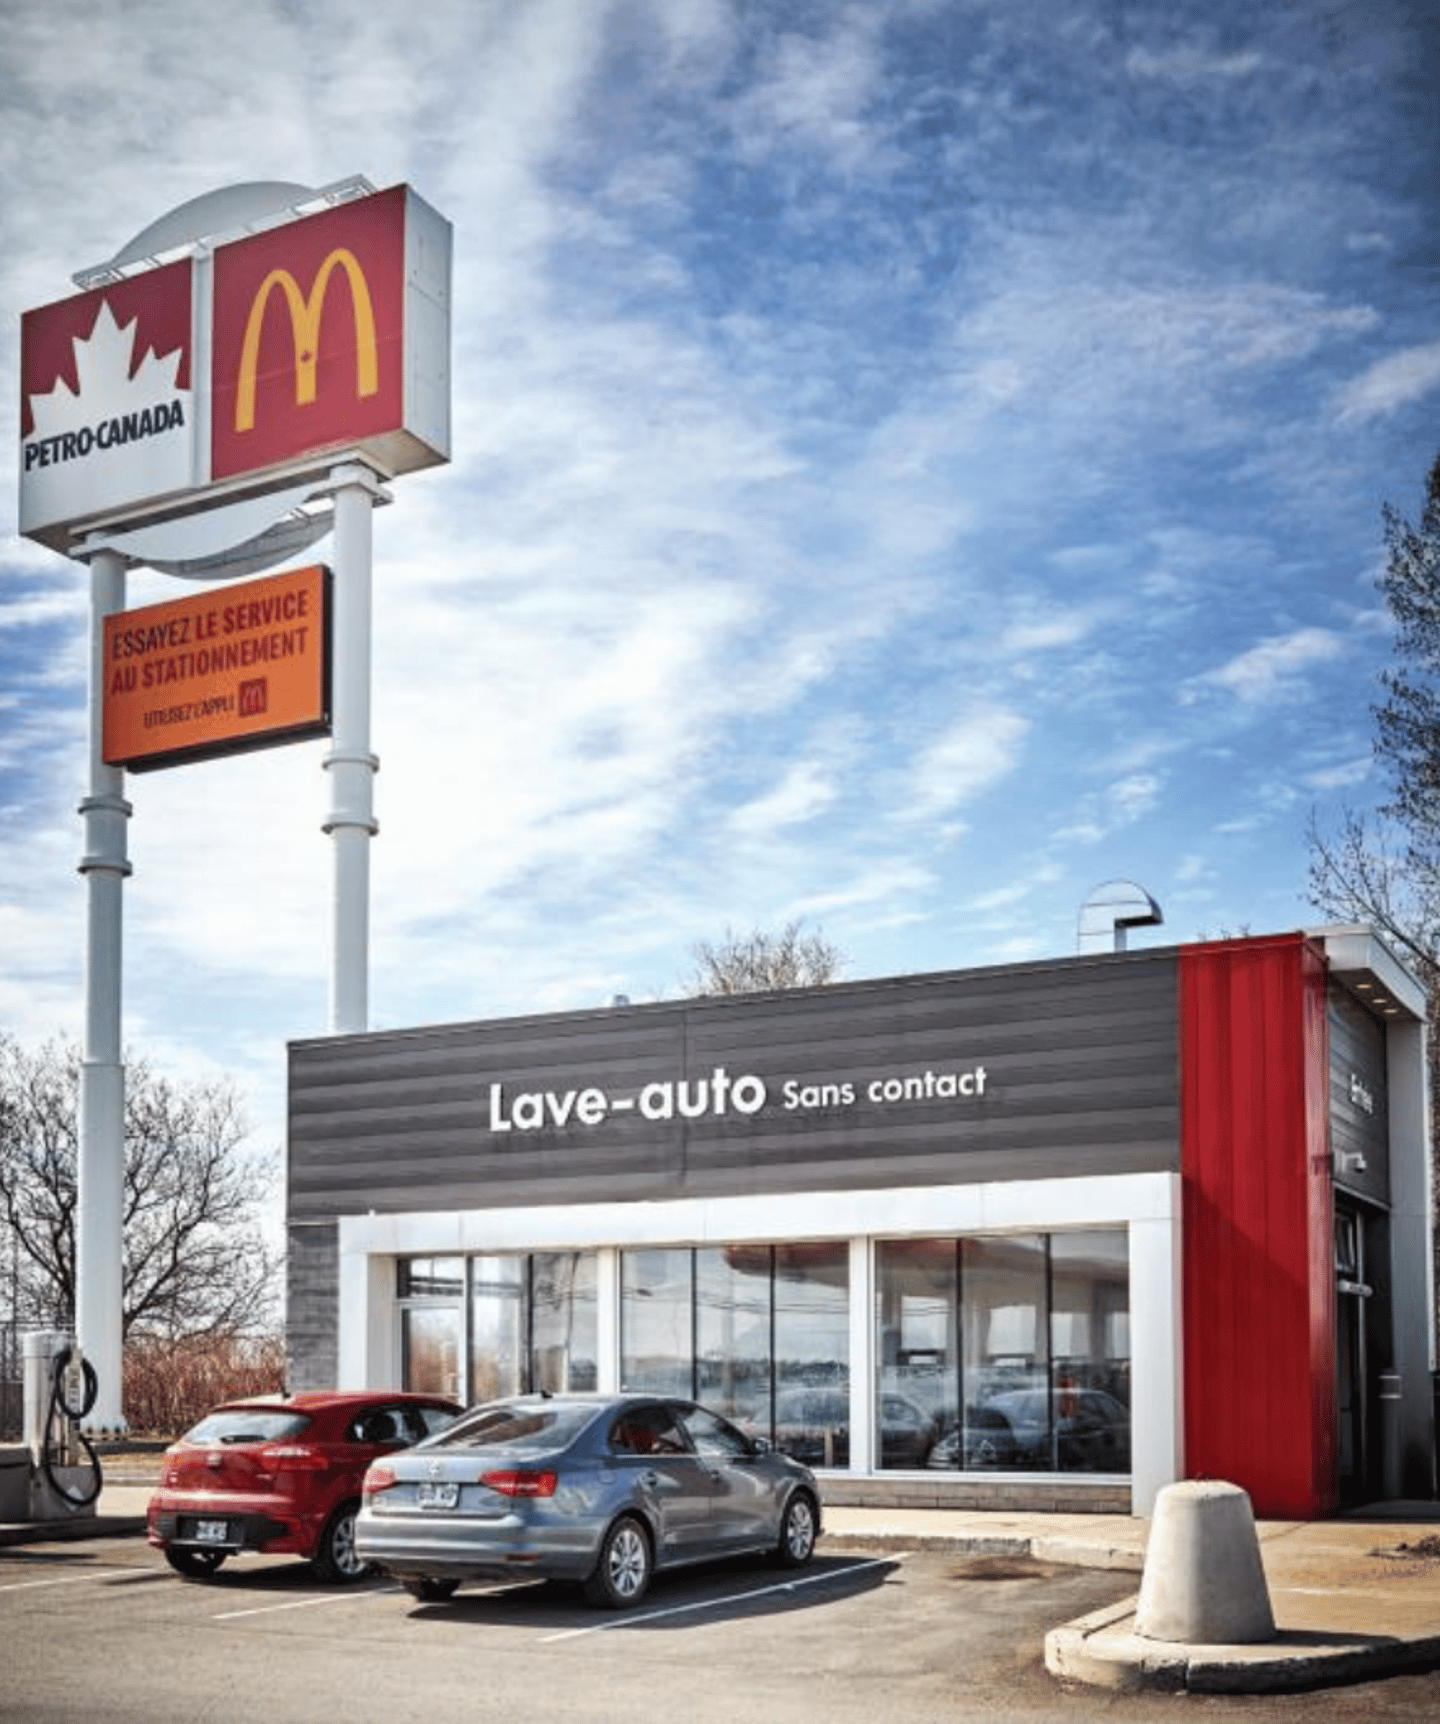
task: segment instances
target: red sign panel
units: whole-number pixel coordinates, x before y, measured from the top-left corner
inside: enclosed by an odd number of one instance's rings
[[[208,592],[199,597],[124,611],[105,618],[103,750],[106,763],[140,770],[275,745],[330,731],[329,572],[319,565]]]
[[[60,384],[71,397],[82,398],[81,357],[94,336],[102,305],[107,305],[116,327],[128,332],[129,342],[118,381],[132,383],[145,365],[175,354],[174,388],[188,392],[191,337],[191,262],[187,259],[160,268],[143,277],[124,280],[22,314],[21,371],[21,439],[29,439],[36,429],[35,402],[51,395]],[[97,383],[93,366],[87,366],[87,381]]]
[[[404,423],[405,187],[398,187],[218,248],[215,254],[212,353],[212,477],[218,480],[269,467],[328,448],[348,446],[400,429]]]

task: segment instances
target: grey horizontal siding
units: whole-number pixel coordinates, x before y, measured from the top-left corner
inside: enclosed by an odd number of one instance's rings
[[[288,1388],[294,1390],[334,1387],[338,1382],[338,1332],[335,1301],[338,1282],[338,1228],[334,1222],[289,1226],[286,1267],[287,1278],[286,1329]]]
[[[1385,1033],[1381,1024],[1342,985],[1331,983],[1328,1001],[1331,1148],[1335,1155],[1337,1183],[1362,1196],[1386,1205],[1390,1201],[1388,1089]],[[1370,1101],[1369,1111],[1352,1091],[1351,1077],[1357,1079]],[[1364,1168],[1343,1159],[1357,1155],[1363,1158]]]
[[[1174,1169],[1179,1167],[1175,954],[1148,953],[853,984],[787,993],[549,1015],[298,1042],[290,1049],[289,1212],[293,1222],[361,1211],[431,1210],[913,1185]],[[498,1134],[489,1130],[489,1085],[501,1082],[511,1103],[522,1093],[589,1088],[633,1098],[647,1083],[706,1079],[716,1068],[764,1080],[770,1099],[761,1113],[651,1122],[630,1111],[597,1124]],[[925,1072],[967,1072],[982,1064],[988,1073],[984,1097],[872,1104],[863,1093],[868,1083]],[[811,1085],[852,1083],[855,1104],[786,1112],[781,1099],[786,1080]]]

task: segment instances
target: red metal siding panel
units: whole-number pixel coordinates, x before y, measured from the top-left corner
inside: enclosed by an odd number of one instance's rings
[[[1328,1219],[1322,1247],[1321,1212],[1329,1203],[1325,1118],[1327,1087],[1323,957],[1298,934],[1271,939],[1223,942],[1183,948],[1180,963],[1186,1471],[1191,1477],[1227,1478],[1248,1490],[1258,1514],[1297,1518],[1334,1507],[1333,1296],[1329,1266]]]

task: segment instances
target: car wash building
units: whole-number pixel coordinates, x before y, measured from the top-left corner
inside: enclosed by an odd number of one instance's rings
[[[299,1041],[289,1048],[288,1337],[293,1386],[398,1384],[468,1399],[546,1388],[644,1389],[696,1397],[815,1465],[833,1502],[1148,1513],[1160,1486],[1183,1477],[1227,1478],[1246,1487],[1260,1516],[1310,1519],[1359,1501],[1434,1495],[1431,1196],[1422,990],[1367,928],[1345,927],[742,996],[675,1001]]]

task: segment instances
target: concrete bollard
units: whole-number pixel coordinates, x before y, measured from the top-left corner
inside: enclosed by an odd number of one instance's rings
[[[1248,1644],[1274,1639],[1276,1631],[1249,1494],[1231,1483],[1190,1481],[1165,1486],[1158,1494],[1148,1543],[1135,1621],[1135,1634],[1153,1640],[1201,1645]]]

